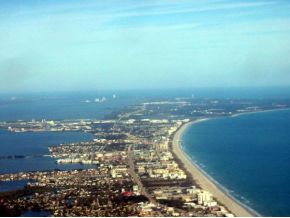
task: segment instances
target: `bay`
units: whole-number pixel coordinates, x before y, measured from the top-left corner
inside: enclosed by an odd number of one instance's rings
[[[0,130],[0,155],[4,157],[10,155],[49,155],[48,146],[53,145],[58,145],[64,143],[68,143],[84,141],[93,141],[93,135],[88,133],[78,132],[25,132],[17,133],[11,132],[4,130]],[[0,159],[0,174],[21,172],[36,171],[53,170],[58,169],[62,170],[79,169],[89,168],[93,167],[92,165],[72,164],[60,165],[56,164],[55,159],[48,157],[28,157],[30,158],[7,159]]]

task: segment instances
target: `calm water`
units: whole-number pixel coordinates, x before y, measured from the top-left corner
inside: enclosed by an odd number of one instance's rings
[[[92,118],[97,119],[102,118],[116,110],[128,105],[131,99],[127,97],[122,98],[118,96],[113,100],[112,93],[90,93],[86,94],[72,93],[44,94],[38,93],[40,94],[12,94],[0,95],[0,120],[4,121],[15,120],[47,119],[63,120],[66,119],[79,119]],[[101,98],[103,97],[107,98],[105,102],[99,103],[94,102],[96,98]]]
[[[238,117],[214,119],[191,126],[184,134],[182,143],[186,152],[191,156],[193,160],[218,182],[224,186],[237,198],[263,215],[270,216],[290,216],[290,133],[290,110],[243,115]]]
[[[51,212],[47,211],[26,211],[20,216],[23,217],[49,217],[51,216]]]
[[[5,182],[0,181],[0,192],[3,192],[16,190],[24,188],[25,185],[27,185],[28,180],[21,180],[19,181],[3,181]]]
[[[25,155],[46,154],[50,154],[47,147],[50,145],[58,145],[62,143],[66,143],[84,141],[90,141],[93,139],[93,135],[91,134],[80,132],[33,132],[15,133],[4,130],[0,130],[0,156],[15,155]],[[57,165],[55,162],[55,160],[49,157],[31,157],[33,158],[9,159],[0,159],[0,173],[12,173],[22,171],[52,170],[56,169],[60,169],[64,170],[69,169],[80,169],[89,167],[93,166],[79,164]]]
[[[0,93],[0,121],[15,120],[21,119],[25,120],[36,119],[55,119],[59,120],[68,119],[102,118],[107,115],[126,106],[147,101],[162,100],[166,100],[179,97],[191,97],[193,93],[198,98],[290,98],[290,87],[277,87],[275,88],[213,88],[183,89],[156,90],[112,91],[76,92],[41,93]],[[102,103],[95,103],[94,99],[105,97],[106,101]],[[87,99],[91,103],[85,103]],[[117,98],[112,98],[114,94]]]

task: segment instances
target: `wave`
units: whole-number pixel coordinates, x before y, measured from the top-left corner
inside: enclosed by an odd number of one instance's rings
[[[262,216],[262,215],[251,207],[252,206],[251,201],[250,201],[244,197],[245,198],[240,198],[241,195],[237,194],[234,190],[231,190],[227,188],[223,185],[217,181],[207,172],[204,170],[208,168],[207,167],[205,164],[198,162],[194,156],[194,155],[189,156],[185,146],[184,143],[179,143],[182,151],[186,158],[195,166],[211,181],[221,190],[232,199],[245,208],[249,211],[257,216]],[[181,138],[183,138],[185,134],[183,133],[181,136]]]

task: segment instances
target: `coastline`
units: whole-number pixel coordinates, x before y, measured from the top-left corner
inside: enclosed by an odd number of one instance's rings
[[[172,150],[174,154],[178,157],[197,184],[203,189],[208,191],[213,194],[214,197],[227,208],[236,216],[243,217],[249,217],[260,216],[259,214],[250,208],[240,202],[228,193],[225,188],[220,185],[197,165],[190,158],[183,150],[181,146],[181,138],[184,132],[192,125],[209,120],[209,118],[203,118],[183,124],[175,133],[173,138],[172,145]]]
[[[278,108],[274,109],[264,110],[249,112],[243,112],[234,114],[229,117],[237,117],[245,115],[253,114],[262,113],[272,112],[279,111],[285,111],[290,110],[290,108],[288,107],[284,107],[286,108]]]

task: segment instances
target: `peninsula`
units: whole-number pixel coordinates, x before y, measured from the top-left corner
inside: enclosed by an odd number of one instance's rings
[[[28,132],[50,131],[81,131],[93,134],[93,140],[88,142],[79,142],[48,146],[49,155],[45,156],[55,160],[56,166],[55,171],[10,173],[0,175],[0,184],[16,181],[27,181],[26,185],[21,189],[0,193],[0,215],[20,215],[28,211],[42,211],[54,216],[199,216],[228,216],[258,216],[259,214],[239,202],[229,194],[187,157],[180,145],[182,134],[189,126],[215,117],[230,116],[242,113],[256,112],[290,108],[289,100],[264,101],[179,98],[163,101],[147,102],[129,106],[116,112],[106,119],[66,120],[57,120],[6,121],[0,123],[0,127],[15,134]],[[82,169],[59,171],[57,165],[79,163],[88,165],[90,169]],[[2,156],[1,159],[32,158],[36,157],[41,158],[44,155],[36,154],[32,156]]]

